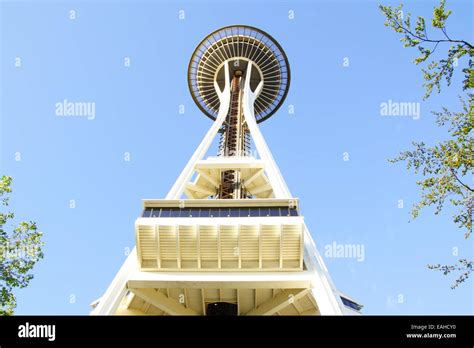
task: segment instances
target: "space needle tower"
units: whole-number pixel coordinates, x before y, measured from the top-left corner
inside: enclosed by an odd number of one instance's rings
[[[263,30],[243,25],[235,25],[218,29],[207,36],[198,44],[191,57],[188,69],[188,85],[192,97],[202,113],[213,121],[208,131],[165,198],[161,199],[143,199],[143,213],[135,222],[136,245],[104,294],[92,304],[92,315],[330,315],[359,314],[362,306],[336,288],[306,226],[300,211],[298,198],[292,196],[263,136],[258,125],[275,114],[284,101],[290,87],[290,69],[287,56],[278,42]],[[218,153],[207,154],[214,140],[218,141]]]

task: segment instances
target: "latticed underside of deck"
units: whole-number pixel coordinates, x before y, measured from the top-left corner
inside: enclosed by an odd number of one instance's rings
[[[137,242],[141,266],[142,270],[217,270],[235,271],[244,270],[301,270],[303,265],[303,224],[275,224],[269,225],[259,224],[237,225],[162,225],[158,223],[154,225],[138,225],[137,230]]]

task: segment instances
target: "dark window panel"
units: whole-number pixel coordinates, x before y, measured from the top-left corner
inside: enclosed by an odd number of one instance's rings
[[[188,208],[183,208],[185,209],[181,209],[180,212],[179,218],[180,217],[189,217],[190,213],[190,209]]]
[[[161,211],[160,217],[169,217],[170,215],[170,208],[162,208]]]
[[[342,299],[343,304],[349,307],[358,311],[362,308],[362,306],[346,298],[341,296],[341,301]]]
[[[199,217],[199,213],[200,209],[198,208],[191,208],[189,213],[190,215],[188,216],[193,217]]]
[[[178,208],[171,208],[170,217],[179,217],[180,213],[180,209]]]
[[[209,217],[210,215],[210,208],[201,208],[200,211],[200,215],[198,216],[203,217]]]
[[[298,208],[280,207],[255,207],[245,208],[241,207],[239,208],[235,207],[231,208],[187,208],[181,209],[177,207],[170,208],[144,208],[142,215],[144,217],[230,217],[246,217],[250,216],[255,217],[278,216],[299,216]]]
[[[246,217],[250,216],[249,208],[241,208],[239,209],[240,217]]]
[[[260,209],[257,207],[254,207],[250,208],[250,216],[255,217],[261,216],[260,215]]]
[[[270,216],[280,216],[280,208],[270,208]]]
[[[289,209],[290,211],[290,215],[293,216],[298,216],[298,212],[296,208],[291,208]]]

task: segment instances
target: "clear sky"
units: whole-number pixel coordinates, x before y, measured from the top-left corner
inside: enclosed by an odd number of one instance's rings
[[[214,1],[171,2],[155,1],[2,1],[1,6],[1,132],[0,173],[14,177],[11,207],[18,219],[34,220],[44,233],[45,257],[34,270],[35,277],[28,288],[18,291],[18,314],[88,314],[90,303],[102,295],[125,259],[126,250],[134,246],[134,221],[141,212],[142,198],[163,198],[212,123],[200,113],[189,94],[186,75],[189,58],[198,42],[215,29],[232,24],[245,24],[261,28],[278,40],[288,55],[292,73],[290,91],[283,107],[260,127],[294,196],[300,198],[301,210],[337,287],[363,304],[365,314],[472,314],[474,310],[473,280],[451,291],[453,279],[426,268],[427,263],[453,263],[460,257],[473,257],[473,238],[464,241],[463,232],[451,223],[452,210],[435,217],[429,209],[413,222],[409,215],[410,207],[419,197],[414,175],[406,171],[403,164],[389,164],[386,159],[409,147],[412,140],[423,140],[429,144],[446,137],[446,130],[437,127],[430,112],[444,106],[459,110],[457,95],[461,93],[461,71],[457,68],[452,86],[424,102],[421,69],[411,63],[418,51],[403,49],[398,36],[383,25],[384,19],[377,7],[387,1],[232,1],[225,3]],[[451,37],[473,41],[473,1],[447,1],[453,12],[447,26]],[[95,118],[56,116],[55,104],[64,100],[95,103]],[[381,116],[380,104],[387,101],[420,103],[420,117]],[[326,246],[335,244],[364,246],[364,259],[325,257]],[[430,17],[435,1],[406,1],[406,8],[414,14]],[[130,67],[124,66],[124,58],[130,57]],[[180,10],[184,10],[185,19],[179,19]],[[179,113],[179,105],[184,105],[184,114]],[[130,161],[125,160],[124,153],[130,153]],[[292,104],[296,113],[287,112]]]

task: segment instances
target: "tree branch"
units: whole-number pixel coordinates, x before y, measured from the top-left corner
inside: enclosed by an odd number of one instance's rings
[[[449,38],[446,34],[444,35],[448,38],[447,39],[443,39],[433,40],[427,38],[423,38],[415,34],[411,31],[399,23],[396,19],[392,18],[391,18],[395,23],[398,27],[413,37],[418,39],[424,42],[440,43],[445,42],[457,43],[461,43],[468,46],[472,49],[474,49],[474,46],[468,42],[464,40],[453,40]]]
[[[474,192],[474,190],[467,185],[462,182],[457,176],[454,171],[453,168],[450,168],[451,172],[455,178],[463,187],[472,192]]]
[[[448,36],[445,28],[441,28],[442,31],[445,36],[448,40],[451,40],[449,36]]]

